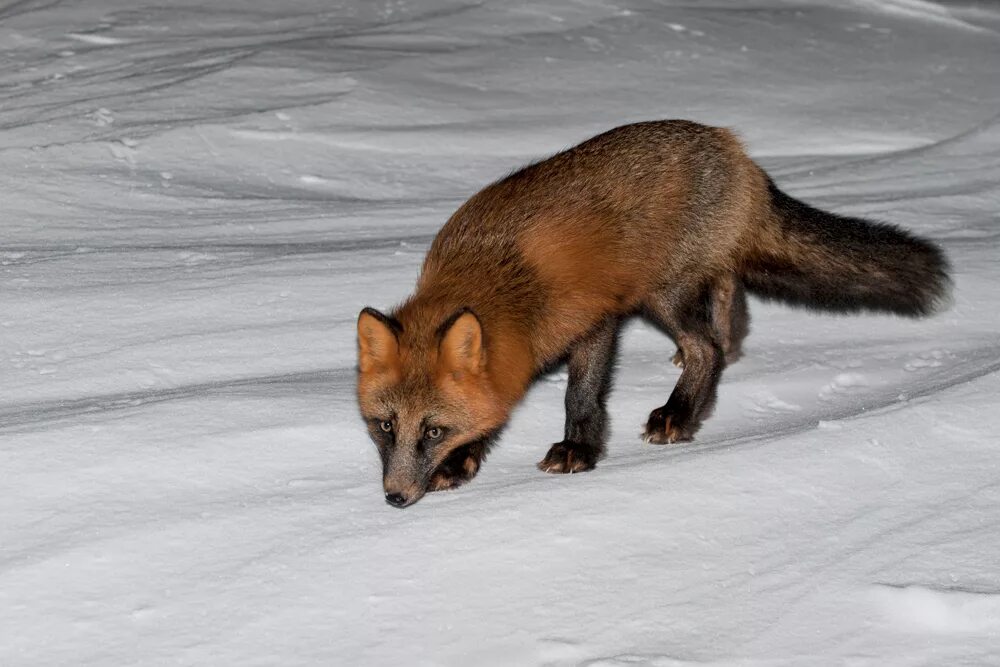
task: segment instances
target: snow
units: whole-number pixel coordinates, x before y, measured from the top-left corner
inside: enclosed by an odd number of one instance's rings
[[[714,3],[363,1],[73,2],[27,0],[0,5],[0,225],[0,664],[481,665],[994,665],[1000,663],[1000,114],[1000,10],[989,4],[896,1]],[[892,221],[941,242],[954,263],[956,288],[950,308],[930,320],[823,316],[754,301],[745,358],[725,372],[716,413],[692,444],[644,446],[637,435],[649,410],[662,403],[677,377],[670,340],[638,321],[626,333],[610,404],[614,423],[608,458],[592,473],[562,477],[542,474],[533,465],[561,435],[564,371],[545,377],[532,389],[475,482],[399,512],[383,502],[378,458],[359,421],[354,396],[355,318],[362,305],[389,307],[409,293],[432,234],[465,197],[518,165],[630,120],[675,117],[734,127],[785,190],[830,210]]]

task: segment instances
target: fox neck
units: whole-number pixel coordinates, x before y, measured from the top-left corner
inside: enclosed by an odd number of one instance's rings
[[[532,352],[530,337],[516,323],[499,321],[490,322],[493,332],[487,331],[486,373],[500,401],[508,413],[524,395],[537,371]]]

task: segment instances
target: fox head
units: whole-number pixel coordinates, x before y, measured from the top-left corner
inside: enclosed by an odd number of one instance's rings
[[[434,473],[451,454],[464,447],[486,440],[506,420],[507,412],[489,377],[483,329],[479,318],[470,309],[462,309],[441,321],[422,326],[424,317],[404,322],[366,307],[358,318],[358,391],[360,408],[371,437],[378,449],[383,465],[383,484],[387,502],[398,507],[411,505],[423,496]]]

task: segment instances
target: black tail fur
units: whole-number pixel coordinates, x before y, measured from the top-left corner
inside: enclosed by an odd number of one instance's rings
[[[892,225],[832,214],[812,207],[782,192],[769,180],[772,216],[771,238],[762,240],[744,266],[743,279],[747,289],[761,297],[813,308],[840,312],[883,311],[914,317],[930,313],[947,295],[950,284],[947,261],[939,247]]]

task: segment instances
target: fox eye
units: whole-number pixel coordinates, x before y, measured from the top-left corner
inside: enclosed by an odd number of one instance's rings
[[[436,440],[441,437],[443,432],[441,428],[437,427],[431,427],[426,430],[425,434],[428,439],[432,440]]]
[[[382,420],[379,425],[380,429],[385,432],[392,432],[393,428],[392,422],[388,420]]]

